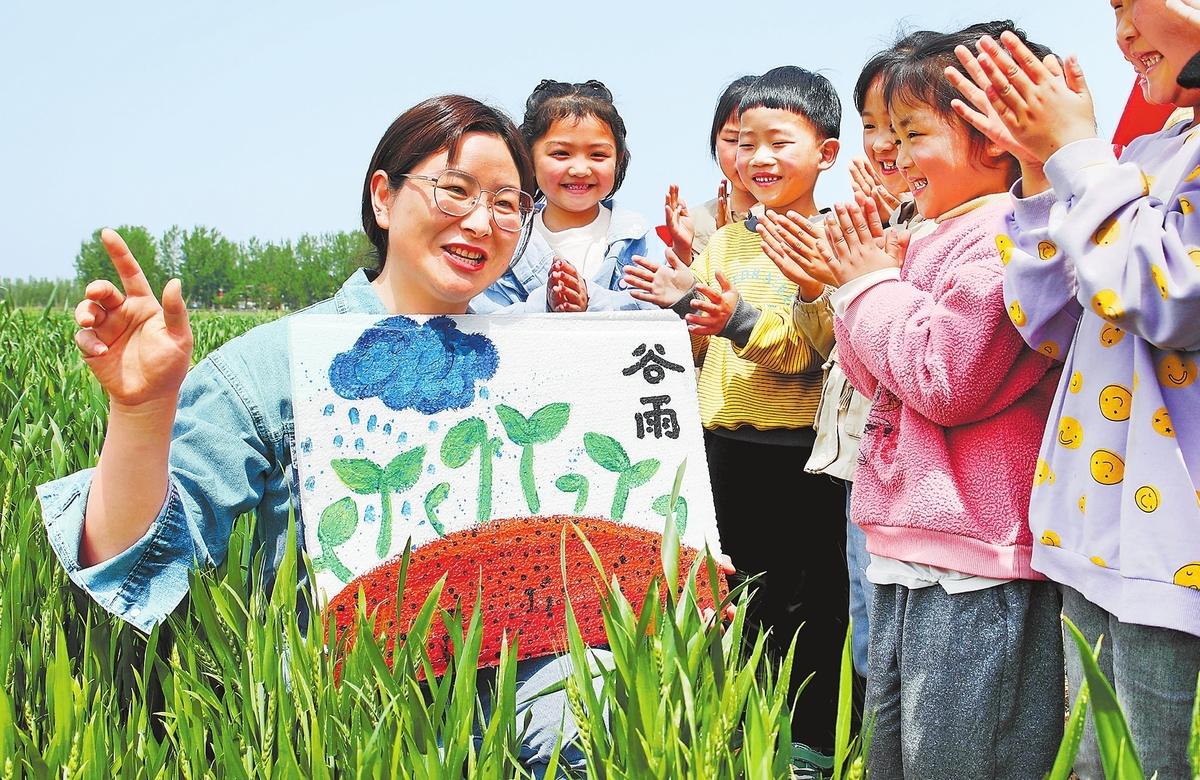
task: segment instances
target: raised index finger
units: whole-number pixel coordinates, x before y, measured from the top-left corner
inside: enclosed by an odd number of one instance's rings
[[[104,228],[101,232],[101,239],[120,278],[127,297],[140,296],[153,296],[152,290],[140,266],[131,253],[125,241],[117,232],[109,228]]]

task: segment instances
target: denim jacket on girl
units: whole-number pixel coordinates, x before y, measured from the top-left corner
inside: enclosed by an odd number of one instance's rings
[[[612,214],[606,238],[608,243],[604,263],[588,281],[588,311],[606,311],[643,309],[658,310],[656,305],[633,298],[628,292],[622,278],[625,267],[633,264],[634,255],[649,257],[652,235],[656,244],[657,238],[641,216],[617,205],[611,200],[604,200],[602,204],[611,209]],[[543,312],[548,311],[545,289],[555,252],[537,231],[533,229],[529,242],[521,256],[515,259],[507,272],[487,289],[471,301],[471,312],[481,314],[495,313],[500,310],[532,311]]]

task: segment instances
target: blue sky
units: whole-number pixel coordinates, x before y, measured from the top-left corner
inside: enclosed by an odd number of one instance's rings
[[[720,174],[706,154],[713,102],[725,84],[741,75],[792,63],[826,73],[844,98],[843,148],[838,167],[824,175],[816,193],[823,204],[849,196],[845,162],[861,149],[860,124],[850,105],[851,86],[865,58],[891,40],[899,27],[951,30],[978,21],[1009,18],[1059,53],[1078,53],[1096,98],[1101,136],[1110,137],[1133,82],[1133,71],[1115,48],[1111,9],[1103,0],[925,0],[907,5],[870,0],[745,4],[634,2],[532,4],[464,2],[448,3],[307,2],[101,3],[7,0],[0,5],[0,107],[0,277],[72,276],[80,243],[102,225],[139,224],[158,234],[172,225],[213,227],[235,240],[277,240],[357,227],[364,170],[380,135],[395,116],[424,97],[452,91],[472,95],[519,114],[529,90],[543,77],[572,81],[599,78],[611,88],[628,126],[632,163],[617,200],[660,224],[666,186],[677,182],[690,203],[713,197]]]

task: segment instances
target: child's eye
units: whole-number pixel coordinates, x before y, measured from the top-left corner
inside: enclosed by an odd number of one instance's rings
[[[866,123],[864,123],[863,127],[864,131],[871,130],[875,130],[876,126],[872,124]]]

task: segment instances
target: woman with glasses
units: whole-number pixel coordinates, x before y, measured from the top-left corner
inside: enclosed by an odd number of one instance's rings
[[[193,340],[179,280],[166,284],[160,304],[121,237],[107,229],[101,236],[124,285],[124,293],[108,281],[92,281],[76,311],[76,343],[110,399],[108,428],[97,467],[38,487],[49,541],[71,579],[107,610],[146,632],[163,620],[186,596],[190,567],[219,565],[226,557],[232,525],[241,513],[257,510],[256,536],[262,546],[263,586],[268,588],[285,553],[291,496],[296,494],[287,318],[261,325],[212,353],[189,371]],[[530,156],[516,127],[503,113],[464,96],[441,96],[424,101],[398,117],[383,136],[368,167],[362,195],[362,223],[377,253],[378,268],[357,270],[333,297],[291,317],[313,314],[464,314],[470,300],[503,274],[528,235],[534,177]],[[550,755],[562,720],[563,701],[530,700],[562,673],[552,659],[533,659],[517,667],[528,694],[518,698],[533,714],[523,754],[532,765]],[[563,755],[579,766],[583,757]]]

